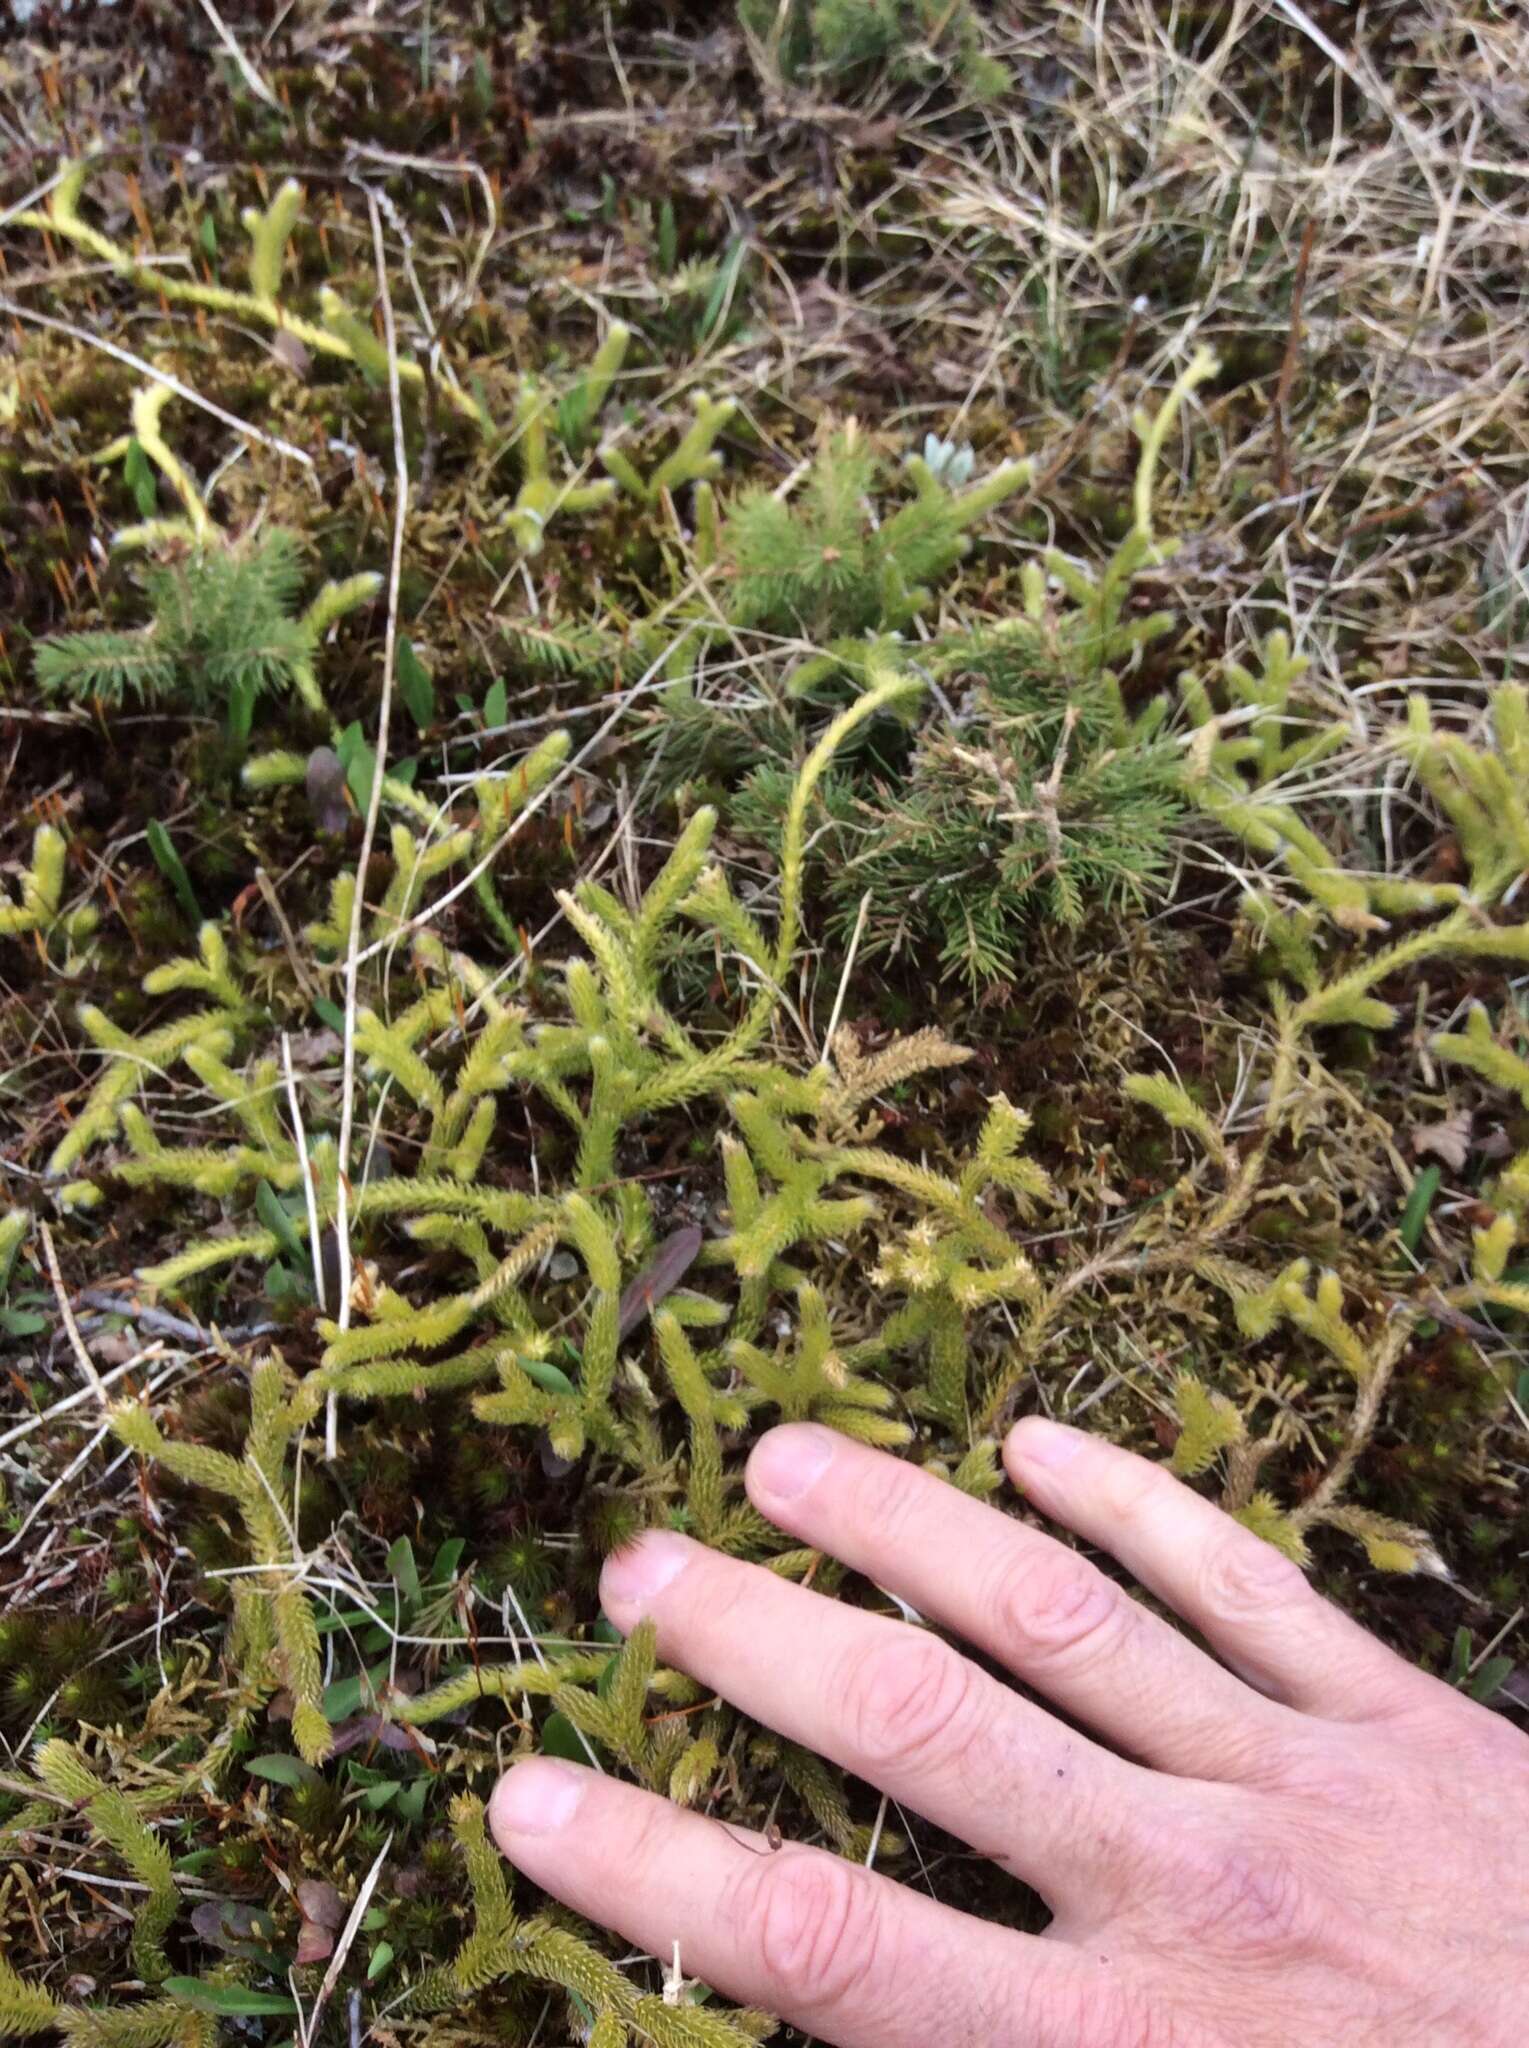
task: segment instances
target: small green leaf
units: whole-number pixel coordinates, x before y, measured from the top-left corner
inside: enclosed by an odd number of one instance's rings
[[[416,1825],[422,1821],[431,1781],[427,1776],[421,1776],[407,1782],[400,1788],[396,1801],[396,1811],[405,1822]]]
[[[676,267],[678,252],[677,223],[672,199],[665,198],[660,210],[657,238],[657,266],[661,275],[670,275]]]
[[[736,237],[731,242],[720,268],[696,332],[696,344],[702,345],[712,338],[727,318],[735,297],[738,278],[747,249],[747,243],[742,237]]]
[[[249,1775],[287,1787],[304,1786],[321,1782],[321,1774],[313,1767],[297,1756],[285,1753],[273,1753],[246,1760],[245,1767]]]
[[[48,1318],[43,1314],[0,1306],[0,1332],[16,1338],[25,1338],[39,1334],[48,1327]]]
[[[577,1390],[574,1384],[560,1368],[549,1361],[524,1358],[519,1361],[527,1376],[546,1391],[576,1397]]]
[[[155,472],[145,451],[135,435],[128,440],[123,465],[124,480],[133,495],[140,518],[146,520],[153,517],[157,508],[157,482]]]
[[[345,1027],[345,1018],[344,1011],[332,1001],[323,997],[315,997],[313,1003],[314,1012],[329,1029],[343,1035]]]
[[[417,727],[423,731],[433,723],[436,715],[436,694],[430,673],[419,657],[410,638],[402,637],[397,646],[395,673],[401,695]]]
[[[215,263],[219,252],[215,218],[209,213],[203,213],[198,228],[198,241],[209,261]]]
[[[396,1790],[399,1782],[386,1771],[351,1758],[346,1761],[346,1776],[352,1784],[368,1787],[390,1787]]]
[[[420,1581],[412,1544],[407,1536],[402,1536],[393,1543],[387,1554],[388,1569],[398,1586],[404,1601],[411,1606],[417,1603],[420,1596]]]
[[[500,678],[491,685],[484,700],[483,717],[485,727],[490,730],[506,724],[508,704],[507,689],[504,679]]]
[[[375,752],[363,742],[354,751],[346,771],[347,783],[360,811],[364,814],[370,810],[372,788],[375,771]]]
[[[187,871],[162,822],[152,819],[146,829],[146,839],[154,861],[171,885],[181,907],[195,930],[203,923],[203,915],[193,890]]]
[[[277,1239],[286,1257],[290,1259],[301,1273],[307,1271],[311,1265],[310,1249],[298,1232],[293,1220],[268,1182],[262,1180],[256,1187],[255,1206],[260,1221]]]
[[[366,1673],[353,1675],[335,1682],[324,1689],[322,1705],[325,1718],[332,1724],[346,1719],[364,1707],[369,1709],[376,1705],[379,1688],[389,1675],[389,1663],[385,1660],[373,1665]],[[334,1618],[334,1627],[342,1626],[346,1617]],[[319,1622],[320,1634],[325,1632],[326,1617]]]
[[[589,1762],[589,1752],[574,1725],[560,1710],[554,1710],[547,1718],[542,1728],[541,1754],[584,1764]]]
[[[226,728],[230,744],[236,752],[242,753],[246,747],[252,727],[254,709],[257,693],[257,685],[253,678],[246,676],[236,680],[230,688],[227,701]]]
[[[464,1537],[453,1537],[441,1542],[430,1567],[429,1580],[430,1585],[450,1584],[455,1578],[466,1546]]]
[[[164,1989],[174,1999],[195,2009],[218,2016],[238,2017],[272,2015],[292,2016],[299,2010],[293,1999],[284,1993],[264,1992],[240,1985],[208,1983],[196,1978],[173,1976],[165,1980]]]
[[[1417,1176],[1403,1212],[1399,1233],[1404,1246],[1411,1254],[1416,1252],[1434,1199],[1442,1182],[1442,1169],[1436,1164],[1429,1164]]]
[[[353,721],[339,736],[335,748],[352,795],[363,815],[369,810],[373,777],[375,772],[375,753],[364,738],[359,722]]]
[[[1505,1656],[1497,1656],[1487,1660],[1475,1674],[1469,1685],[1469,1696],[1478,1703],[1487,1704],[1493,1699],[1512,1675],[1515,1668],[1513,1660]]]
[[[378,1943],[371,1953],[366,1973],[366,1980],[371,1983],[382,1976],[393,1960],[394,1950],[388,1942],[384,1941]]]

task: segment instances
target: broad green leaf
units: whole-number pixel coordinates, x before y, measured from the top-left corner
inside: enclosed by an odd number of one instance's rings
[[[246,1760],[245,1769],[251,1775],[283,1786],[292,1787],[320,1783],[321,1773],[301,1758],[287,1753],[273,1753]]]
[[[173,1976],[165,1980],[164,1989],[174,1999],[195,2009],[218,2016],[243,2017],[270,2015],[291,2016],[299,2010],[292,1998],[284,1993],[264,1992],[240,1985],[208,1983],[196,1978]]]

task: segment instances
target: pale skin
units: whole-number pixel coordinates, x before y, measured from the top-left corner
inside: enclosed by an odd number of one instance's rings
[[[1529,1742],[1505,1720],[1406,1663],[1317,1594],[1302,1571],[1163,1469],[1085,1434],[1032,1418],[1010,1432],[1004,1463],[1034,1509],[1108,1553],[1196,1633],[1202,1649],[1070,1547],[898,1460],[806,1423],[772,1430],[753,1451],[746,1479],[754,1505],[795,1540],[832,1554],[1007,1671],[1023,1691],[994,1678],[932,1631],[835,1601],[668,1532],[654,1532],[606,1565],[602,1604],[621,1630],[652,1616],[660,1655],[774,1730],[826,1757],[994,1860],[1043,1896],[1054,1918],[1040,1937],[982,1922],[826,1850],[754,1836],[595,1772],[545,1758],[520,1762],[498,1784],[490,1818],[505,1855],[550,1894],[666,1962],[678,1941],[684,1972],[842,2048],[1255,2048],[1519,2048],[1529,2007]]]

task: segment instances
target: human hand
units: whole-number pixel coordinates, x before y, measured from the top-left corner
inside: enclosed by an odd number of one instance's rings
[[[824,1850],[766,1842],[596,1773],[543,1758],[517,1764],[497,1787],[490,1816],[498,1842],[517,1867],[554,1896],[664,1959],[677,1939],[684,1970],[841,2048],[921,2048],[974,2042],[1006,2048],[1504,2048],[1522,2042],[1529,2003],[1529,1742],[1500,1718],[1405,1663],[1318,1595],[1295,1565],[1159,1468],[1083,1433],[1035,1419],[1012,1430],[1004,1462],[1031,1502],[1114,1556],[1203,1636],[1221,1665],[1066,1546],[963,1495],[936,1477],[811,1424],[776,1428],[753,1451],[746,1482],[756,1507],[803,1542],[831,1553],[962,1637],[1102,1740],[1092,1741],[923,1630],[826,1598],[668,1532],[654,1532],[606,1565],[602,1603],[622,1630],[652,1615],[660,1654],[783,1735],[824,1755],[993,1858],[1044,1896],[1056,1917],[1038,1939],[971,1918]]]

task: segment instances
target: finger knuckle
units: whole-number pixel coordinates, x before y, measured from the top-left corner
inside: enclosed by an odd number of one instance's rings
[[[788,1988],[796,2005],[831,2010],[851,2002],[876,1972],[880,1915],[874,1895],[851,1867],[821,1852],[787,1847],[739,1875],[733,1904],[738,1926],[750,1932],[769,1980]]]
[[[870,1769],[917,1770],[938,1761],[942,1770],[958,1759],[971,1740],[977,1670],[936,1638],[900,1628],[878,1647],[854,1657],[844,1687],[846,1731],[857,1755]]]
[[[1262,1539],[1243,1531],[1213,1546],[1203,1566],[1202,1597],[1205,1611],[1213,1621],[1236,1622],[1258,1619],[1265,1614],[1315,1597],[1300,1566]]]
[[[1083,1560],[1061,1549],[1002,1585],[998,1601],[1002,1630],[1022,1665],[1067,1664],[1074,1667],[1114,1652],[1135,1611],[1119,1588]]]

